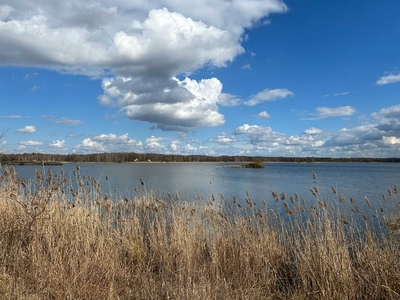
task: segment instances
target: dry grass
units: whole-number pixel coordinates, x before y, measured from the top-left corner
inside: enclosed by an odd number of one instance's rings
[[[147,195],[130,199],[112,200],[102,193],[96,179],[82,177],[78,171],[73,175],[38,172],[30,183],[21,181],[13,169],[5,168],[0,183],[0,295],[6,299],[400,299],[400,263],[399,236],[400,220],[396,185],[387,195],[381,210],[361,213],[350,216],[342,215],[337,207],[346,199],[333,188],[335,200],[327,201],[320,196],[318,187],[311,189],[310,197],[315,197],[315,206],[307,207],[297,194],[288,199],[284,193],[272,194],[276,201],[282,202],[282,214],[254,204],[248,195],[242,204],[236,199],[232,202],[213,197],[206,203],[180,203],[176,198],[162,199]],[[390,214],[384,213],[391,202],[390,207]],[[312,173],[315,183],[318,177]]]

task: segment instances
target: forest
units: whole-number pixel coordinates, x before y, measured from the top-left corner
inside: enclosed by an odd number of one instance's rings
[[[119,163],[142,162],[249,162],[253,161],[272,162],[291,162],[304,163],[327,162],[400,162],[400,157],[384,158],[358,157],[346,158],[316,157],[287,157],[253,156],[226,156],[189,155],[169,154],[145,153],[126,152],[122,153],[114,153],[73,154],[53,154],[33,153],[11,154],[0,153],[0,162],[3,164],[17,165],[30,164],[59,164],[65,162],[82,163],[86,162],[101,163]]]

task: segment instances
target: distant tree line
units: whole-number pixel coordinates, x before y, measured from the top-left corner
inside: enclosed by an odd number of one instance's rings
[[[400,162],[400,157],[384,158],[355,157],[351,158],[310,157],[275,157],[253,156],[225,156],[188,155],[168,154],[146,153],[137,153],[132,152],[128,153],[104,153],[82,154],[67,154],[69,155],[57,154],[29,153],[15,154],[0,154],[0,162],[3,164],[16,164],[50,162],[88,162],[103,163],[107,162],[118,163],[151,161],[154,162],[249,162],[253,161],[272,162],[296,162],[301,163],[324,162]]]

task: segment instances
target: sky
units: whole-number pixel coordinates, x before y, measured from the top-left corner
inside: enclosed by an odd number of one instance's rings
[[[7,131],[0,143],[2,153],[75,153],[126,152],[177,154],[275,156],[360,157],[400,157],[400,0],[338,0],[332,1],[310,0],[195,0],[189,1],[167,0],[97,0],[93,1],[55,0],[0,0],[0,132]]]

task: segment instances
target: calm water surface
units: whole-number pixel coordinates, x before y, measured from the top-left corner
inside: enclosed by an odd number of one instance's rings
[[[400,164],[388,163],[316,163],[310,164],[288,163],[266,163],[264,169],[226,168],[227,163],[143,163],[121,164],[80,164],[80,174],[93,177],[100,181],[104,193],[115,194],[115,188],[123,197],[133,197],[135,188],[143,189],[140,183],[140,178],[145,182],[147,192],[157,196],[165,197],[169,194],[174,196],[178,193],[181,200],[192,201],[199,197],[208,200],[214,195],[219,198],[221,194],[227,199],[232,200],[235,195],[240,201],[244,201],[247,191],[254,202],[262,204],[264,200],[271,206],[275,205],[270,191],[278,193],[284,192],[288,197],[296,192],[307,201],[315,201],[309,190],[317,185],[323,198],[334,201],[335,197],[330,187],[333,186],[348,199],[351,197],[363,204],[365,195],[372,202],[380,200],[383,193],[387,193],[387,188],[396,184],[400,186]],[[35,170],[42,170],[42,167],[34,166],[15,166],[19,176],[23,178],[32,178]],[[76,170],[76,164],[65,164],[61,166],[44,167],[58,173],[63,169],[66,175],[71,174]],[[316,173],[318,178],[316,182],[312,179],[312,170]]]

